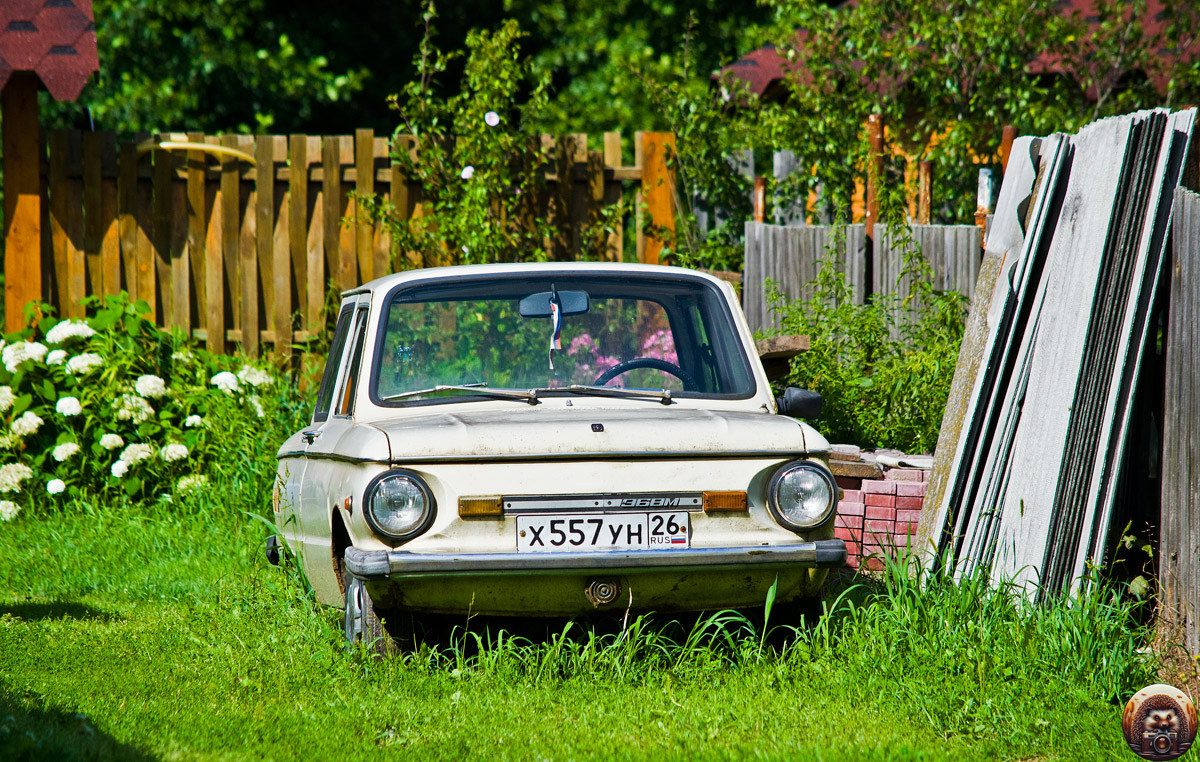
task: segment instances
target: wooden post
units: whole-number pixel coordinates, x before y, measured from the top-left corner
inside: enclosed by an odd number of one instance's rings
[[[933,178],[932,174],[933,168],[931,161],[921,161],[919,165],[918,184],[918,224],[925,225],[931,224],[932,191]]]
[[[607,169],[616,169],[622,166],[622,155],[621,136],[620,132],[605,132],[604,137],[604,163]],[[623,224],[618,224],[612,233],[608,235],[605,259],[612,261],[623,261],[624,240],[623,236],[624,228]],[[606,171],[604,197],[603,204],[608,205],[619,203],[621,199],[621,184],[619,180],[608,181],[608,172]]]
[[[1002,134],[1000,150],[1000,161],[1003,173],[1006,170],[1013,143],[1017,135],[1017,130],[1015,126],[1011,125],[1005,125],[1002,130]]]
[[[668,165],[668,152],[674,151],[675,135],[669,132],[644,132],[642,136],[643,151],[642,196],[655,231],[646,237],[645,247],[641,262],[657,265],[664,242],[658,235],[657,230],[674,231],[674,179]]]
[[[31,72],[15,72],[11,76],[2,94],[4,229],[5,235],[5,331],[20,330],[24,324],[24,308],[27,303],[41,301],[43,297],[43,282],[41,244],[42,232],[42,206],[39,183],[39,116],[37,96],[38,76]]]
[[[867,290],[866,296],[870,297],[874,278],[875,225],[879,222],[879,198],[883,180],[884,121],[882,114],[869,114],[867,125],[870,155],[868,159],[865,210],[865,235],[866,239],[864,269],[864,277]]]
[[[360,282],[366,283],[385,273],[376,272],[373,239],[373,227],[363,210],[363,198],[374,196],[374,134],[372,129],[357,129],[355,135],[355,168],[356,172],[355,191],[359,200],[354,201],[352,216],[354,220],[355,240],[355,251]]]
[[[753,221],[761,223],[765,221],[765,178],[761,176],[755,176],[754,179],[752,199],[752,211]]]

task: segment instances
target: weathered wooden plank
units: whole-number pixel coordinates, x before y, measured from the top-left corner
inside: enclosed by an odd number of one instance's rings
[[[328,286],[324,243],[323,190],[322,185],[312,183],[307,204],[309,223],[306,246],[307,264],[307,278],[305,288],[307,296],[308,314],[307,329],[314,333],[323,330],[325,294]],[[306,152],[310,163],[321,160],[321,138],[311,135],[307,139]]]
[[[154,232],[153,213],[153,153],[140,158],[136,194],[137,242],[136,260],[137,282],[137,300],[145,303],[148,308],[146,315],[147,319],[157,319],[157,302],[156,298],[158,277],[153,239]],[[134,141],[138,143],[150,138],[150,134],[140,134]]]
[[[5,239],[4,268],[5,274],[5,323],[7,331],[20,330],[24,324],[24,308],[27,303],[43,300],[42,244],[43,199],[40,186],[40,158],[38,100],[39,79],[34,72],[17,71],[12,73],[0,96],[0,110],[3,122],[4,231]]]
[[[300,326],[308,326],[311,319],[312,302],[305,297],[305,290],[308,284],[307,230],[306,225],[308,218],[308,168],[307,136],[292,134],[289,139],[288,162],[293,169],[288,180],[288,215],[291,267],[299,298],[297,308],[300,314]]]
[[[67,314],[67,309],[69,302],[67,255],[69,244],[66,224],[68,205],[66,170],[68,148],[66,131],[57,130],[50,133],[48,142],[49,164],[49,184],[51,191],[49,202],[49,222],[55,280],[55,288],[51,301],[63,315]],[[16,318],[18,326],[23,322],[23,314]],[[21,303],[22,312],[25,303]]]
[[[174,293],[172,275],[171,247],[174,223],[172,196],[175,157],[167,150],[155,150],[152,154],[154,163],[153,186],[153,225],[151,241],[154,253],[154,266],[157,284],[155,299],[151,304],[157,319],[162,319],[169,325],[173,324],[174,314],[171,299]]]
[[[335,137],[325,137],[322,142],[322,168],[324,172],[322,179],[322,190],[323,202],[322,206],[324,235],[323,240],[327,271],[341,289],[352,287],[346,282],[342,261],[343,255],[340,243],[340,223],[342,215],[341,199],[342,195],[341,177],[338,169],[340,165],[340,141]]]
[[[102,203],[103,195],[101,172],[102,156],[101,133],[87,132],[82,134],[83,206],[83,250],[86,264],[87,278],[87,293],[94,294],[104,293],[101,263],[101,245],[103,237]]]
[[[286,186],[279,185],[275,195],[280,199],[273,210],[275,217],[272,240],[273,259],[271,272],[273,308],[273,327],[275,332],[274,355],[281,364],[286,363],[291,354],[293,329],[292,320],[294,300],[292,284],[292,266],[290,236],[290,214],[291,206]],[[286,158],[288,154],[287,137],[276,135],[273,139],[273,160]],[[273,186],[277,184],[273,171],[271,181]]]
[[[612,181],[605,181],[603,204],[608,205],[613,205],[621,202],[623,192],[622,183],[615,176],[615,170],[622,166],[622,145],[620,132],[605,132],[604,137],[604,163],[607,169],[606,174],[614,175]],[[606,259],[613,261],[622,261],[624,245],[624,225],[622,220],[608,235],[606,250]]]
[[[375,194],[381,203],[390,203],[392,186],[395,180],[395,174],[390,166],[390,141],[384,137],[375,137],[372,142],[372,173],[376,179],[376,184],[382,186]],[[374,260],[374,277],[378,278],[393,272],[391,261],[391,233],[384,221],[384,215],[381,214],[371,221],[372,233],[372,248]]]
[[[138,159],[135,143],[124,143],[119,148],[117,189],[118,201],[118,220],[121,257],[124,266],[125,288],[132,298],[136,299],[138,292],[137,280],[138,276],[137,260],[139,232],[137,214],[137,165]]]
[[[368,282],[378,276],[375,265],[373,228],[361,202],[353,201],[350,208],[350,214],[354,220],[355,250],[360,278],[362,282]],[[355,195],[364,198],[374,196],[374,135],[372,129],[357,129],[354,137]]]
[[[83,181],[81,177],[69,177],[66,183],[67,191],[66,225],[67,241],[67,299],[65,315],[72,318],[82,318],[85,314],[82,302],[87,293],[87,266],[86,255],[83,245],[84,228],[83,211]],[[67,167],[79,166],[82,161],[82,133],[72,131],[67,134]]]
[[[107,295],[119,293],[121,289],[120,231],[118,218],[117,159],[117,142],[115,133],[105,132],[101,134],[101,163],[102,169],[100,219],[101,234],[100,253],[101,286],[100,293]]]
[[[212,352],[226,352],[225,341],[227,327],[240,327],[241,268],[240,245],[240,221],[242,217],[241,196],[241,181],[239,175],[239,159],[225,156],[220,158],[221,232],[220,270],[208,272],[208,333],[205,344]],[[237,136],[222,136],[222,146],[230,148],[237,148]],[[210,259],[211,264],[218,264]]]
[[[183,305],[176,303],[175,308],[177,319],[182,319],[184,328],[198,327],[201,320],[207,321],[206,277],[207,257],[206,252],[209,211],[205,176],[208,155],[198,151],[189,151],[186,158],[187,166],[187,177],[185,189],[187,226],[186,231],[185,255],[180,260],[188,266],[185,270],[172,276],[182,276],[183,286],[175,284],[174,288],[177,298],[186,300],[186,314]],[[203,133],[189,133],[189,142],[202,143],[206,141]],[[194,303],[191,298],[193,292],[195,296]]]
[[[674,232],[674,177],[668,165],[668,154],[674,151],[675,138],[673,133],[659,132],[645,132],[642,136],[642,158],[643,176],[641,185],[642,199],[646,206],[655,233],[647,236],[644,249],[641,254],[641,262],[657,265],[664,242],[656,231]]]
[[[348,183],[344,182],[340,186],[340,195],[338,201],[339,216],[337,220],[341,269],[340,282],[343,289],[354,288],[362,283],[357,259],[356,236],[353,225],[342,222],[349,219],[349,190]],[[338,136],[338,166],[354,165],[354,145],[353,136]]]
[[[243,350],[254,356],[258,356],[261,325],[261,314],[259,309],[260,267],[272,260],[272,215],[274,199],[273,156],[273,143],[267,136],[258,136],[255,141],[254,152],[257,165],[253,199],[248,205],[246,217],[254,219],[253,247],[243,248],[241,262],[241,325]],[[265,290],[269,280],[265,272],[261,284]],[[270,304],[269,296],[265,301]]]

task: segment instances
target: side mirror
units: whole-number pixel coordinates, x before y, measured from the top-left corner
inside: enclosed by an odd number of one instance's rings
[[[813,419],[820,417],[823,405],[823,397],[818,393],[796,387],[786,387],[782,397],[776,398],[779,414],[796,418]]]

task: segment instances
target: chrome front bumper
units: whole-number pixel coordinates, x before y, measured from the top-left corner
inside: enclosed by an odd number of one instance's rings
[[[356,577],[365,581],[443,575],[521,575],[576,574],[583,572],[647,572],[668,570],[681,572],[731,570],[752,567],[757,569],[778,568],[837,568],[845,565],[847,554],[845,543],[839,539],[828,539],[785,546],[737,547],[578,553],[422,554],[399,550],[367,551],[351,547],[345,551],[346,568]]]

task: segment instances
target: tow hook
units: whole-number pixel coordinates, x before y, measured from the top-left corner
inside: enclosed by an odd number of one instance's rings
[[[584,593],[588,600],[596,607],[613,602],[620,593],[620,581],[614,578],[595,578],[590,581],[585,588]]]

